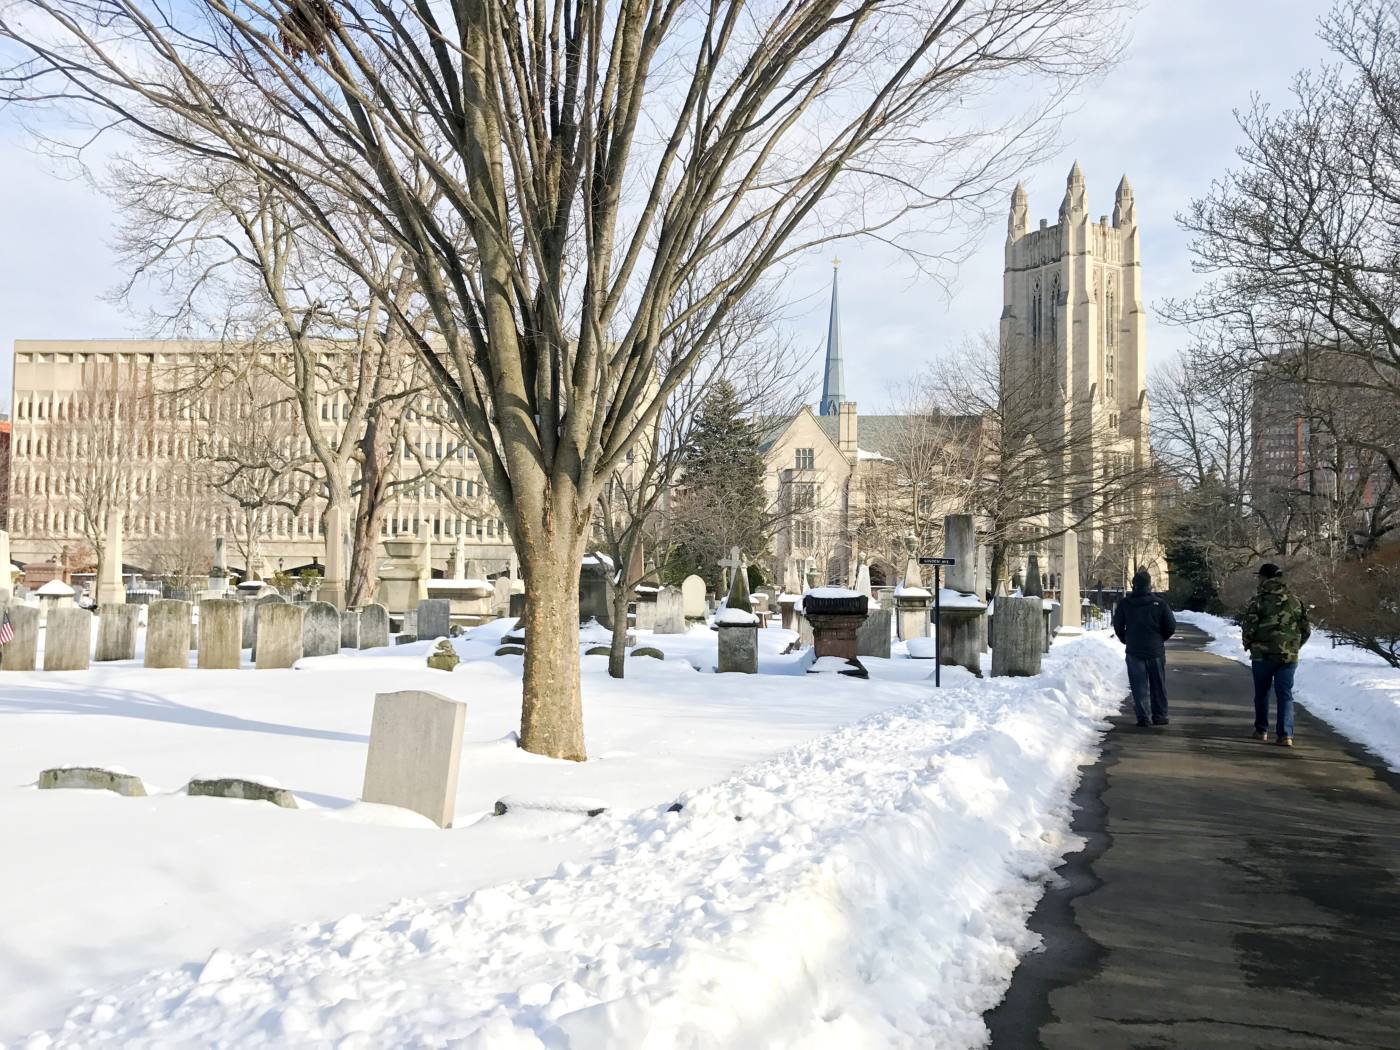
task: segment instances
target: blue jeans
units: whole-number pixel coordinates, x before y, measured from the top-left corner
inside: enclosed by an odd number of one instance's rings
[[[1148,701],[1150,696],[1151,718],[1165,720],[1168,716],[1168,704],[1166,688],[1166,658],[1142,658],[1130,654],[1125,657],[1136,717],[1139,722],[1149,720]]]
[[[1271,684],[1277,700],[1277,717],[1276,734],[1280,737],[1292,737],[1294,725],[1293,714],[1293,685],[1297,664],[1266,660],[1252,660],[1252,669],[1254,685],[1255,731],[1264,732],[1268,730],[1269,692]]]

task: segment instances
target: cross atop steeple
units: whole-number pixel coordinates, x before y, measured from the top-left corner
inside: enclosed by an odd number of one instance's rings
[[[845,399],[838,302],[838,277],[839,259],[833,259],[833,272],[827,345],[824,372],[822,397],[818,413],[823,416],[838,416],[840,403]]]

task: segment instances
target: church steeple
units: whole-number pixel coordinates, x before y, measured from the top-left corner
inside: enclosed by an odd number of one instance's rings
[[[828,333],[822,397],[818,413],[823,416],[835,416],[839,414],[839,404],[845,400],[838,299],[838,276],[839,260],[833,260],[833,271]]]

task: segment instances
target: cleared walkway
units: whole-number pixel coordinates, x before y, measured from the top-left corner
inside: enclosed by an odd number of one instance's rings
[[[1282,1050],[1341,1047],[1400,1048],[1400,777],[1299,708],[1294,750],[1253,741],[1249,669],[1201,651],[1206,635],[1187,626],[1168,655],[1172,725],[1159,730],[1137,729],[1128,703],[1077,794],[1076,830],[1088,840],[1086,849],[1068,860],[1031,921],[1046,947],[1022,960],[1006,1001],[988,1016],[994,1050]]]

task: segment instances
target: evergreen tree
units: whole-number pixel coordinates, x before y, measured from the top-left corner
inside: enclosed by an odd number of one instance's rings
[[[764,463],[757,424],[745,414],[734,386],[721,379],[705,400],[693,427],[685,454],[679,494],[674,502],[676,548],[669,562],[667,577],[694,572],[704,577],[713,588],[720,585],[719,561],[736,545],[754,562],[767,552],[769,518],[764,487]]]

